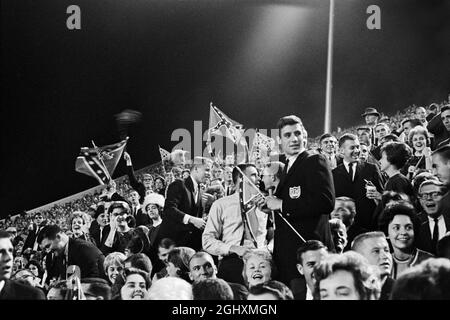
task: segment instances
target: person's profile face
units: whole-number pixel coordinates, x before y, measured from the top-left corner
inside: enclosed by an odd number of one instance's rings
[[[439,179],[440,181],[446,185],[450,185],[450,161],[447,161],[442,158],[439,154],[436,154],[432,155],[432,165],[434,173]]]
[[[245,271],[249,287],[254,286],[258,284],[267,282],[267,281],[271,280],[271,274],[272,270],[269,262],[261,257],[257,256],[251,256],[248,260],[245,266]]]
[[[288,156],[293,156],[298,154],[304,150],[305,146],[305,141],[306,137],[304,135],[302,126],[299,123],[294,125],[287,125],[283,127],[280,131],[280,139],[283,152]]]
[[[360,300],[360,297],[355,285],[355,280],[353,276],[349,271],[343,270],[338,270],[330,274],[327,278],[320,280],[319,286],[320,300]]]
[[[167,266],[168,260],[168,255],[170,251],[174,248],[174,246],[171,246],[167,249],[162,247],[158,247],[158,255],[159,259],[165,263]]]
[[[259,187],[260,179],[260,177],[258,171],[255,167],[251,166],[250,166],[245,169],[244,173],[249,180],[256,186]]]
[[[0,238],[0,281],[10,279],[13,269],[13,261],[14,263],[13,254],[13,246],[9,238]]]
[[[190,277],[192,281],[196,282],[207,279],[215,277],[217,272],[214,262],[210,257],[201,256],[194,258],[190,261]]]
[[[390,164],[388,161],[386,152],[382,152],[380,161],[380,170],[382,171],[386,171],[387,168],[389,168]]]
[[[46,238],[43,239],[40,245],[41,249],[46,252],[53,252],[57,255],[60,255],[64,250],[64,244],[61,240],[61,238],[59,234],[57,234],[56,238],[53,240]]]

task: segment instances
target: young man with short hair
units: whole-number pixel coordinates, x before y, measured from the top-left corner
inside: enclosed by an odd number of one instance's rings
[[[327,248],[320,241],[314,240],[309,240],[300,246],[297,251],[297,262],[296,266],[299,273],[304,277],[306,284],[302,290],[293,290],[295,300],[313,300],[314,298],[315,280],[313,274],[315,266],[319,264],[322,259],[328,252]]]
[[[360,235],[355,238],[351,246],[352,250],[360,254],[366,258],[370,264],[379,268],[382,287],[380,298],[379,300],[388,300],[391,292],[394,281],[390,276],[391,272],[392,272],[393,260],[385,234],[382,232],[375,231],[373,232],[368,232]]]

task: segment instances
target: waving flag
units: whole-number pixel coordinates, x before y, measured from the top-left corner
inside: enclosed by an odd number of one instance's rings
[[[128,140],[128,136],[126,139],[118,143],[101,147],[94,146],[93,148],[81,147],[79,155],[76,160],[75,167],[76,171],[93,177],[97,179],[101,185],[108,184],[121,157]]]
[[[171,153],[164,149],[159,146],[158,145],[160,154],[161,157],[161,161],[164,162],[162,163],[167,162],[171,160]]]
[[[236,167],[238,170],[241,178],[238,187],[238,191],[240,207],[241,214],[244,226],[246,226],[249,228],[243,227],[249,232],[256,249],[258,246],[256,240],[255,233],[258,229],[258,220],[254,213],[249,212],[256,206],[254,200],[260,197],[265,197],[260,191],[258,187],[254,185],[250,179],[241,171],[239,167]]]

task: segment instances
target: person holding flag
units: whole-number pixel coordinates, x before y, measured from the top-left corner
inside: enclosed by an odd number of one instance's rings
[[[307,133],[299,117],[292,115],[283,117],[278,121],[277,126],[279,130],[281,146],[287,160],[286,165],[275,195],[267,197],[267,207],[272,210],[280,210],[282,214],[277,214],[275,222],[276,226],[274,237],[274,260],[279,269],[279,280],[291,287],[291,280],[299,276],[296,267],[296,249],[307,240],[318,240],[325,244],[332,253],[334,249],[330,227],[328,221],[330,212],[334,209],[335,194],[331,171],[326,159],[323,155],[311,154],[306,150]]]
[[[228,282],[245,284],[242,275],[243,262],[242,257],[248,252],[253,249],[262,249],[266,248],[266,236],[267,214],[259,209],[265,202],[264,196],[259,191],[258,187],[260,180],[258,172],[254,164],[240,164],[233,169],[233,182],[238,187],[237,191],[233,194],[217,200],[212,204],[202,237],[202,241],[203,249],[210,254],[215,256],[219,256],[218,277]]]

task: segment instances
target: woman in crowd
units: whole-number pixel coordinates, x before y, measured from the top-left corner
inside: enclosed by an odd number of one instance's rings
[[[402,201],[392,203],[385,208],[384,215],[383,230],[389,239],[393,249],[393,267],[391,276],[394,280],[404,271],[409,268],[416,265],[429,258],[434,256],[430,253],[418,249],[415,245],[415,237],[418,233],[419,223],[415,209],[409,202]]]
[[[412,148],[412,154],[401,171],[403,175],[407,176],[411,181],[413,176],[413,175],[417,169],[423,169],[430,170],[432,169],[431,150],[429,147],[430,143],[430,139],[429,134],[426,128],[422,126],[417,126],[410,130],[408,140],[409,144]]]
[[[399,193],[394,191],[384,191],[382,195],[381,200],[376,209],[375,210],[373,219],[375,227],[376,226],[377,226],[377,230],[381,230],[383,222],[383,216],[384,210],[387,205],[400,200],[409,201],[409,199],[407,195],[403,193]]]
[[[270,281],[274,272],[274,266],[273,261],[271,255],[266,251],[259,250],[255,251],[252,251],[244,255],[243,259],[244,263],[243,268],[243,278],[247,287],[250,288],[257,285]]]
[[[151,220],[152,224],[149,228],[148,236],[151,246],[155,245],[155,241],[157,237],[162,220],[161,217],[164,209],[165,199],[162,195],[154,193],[149,195],[145,197],[143,205],[143,209],[147,214]]]
[[[314,294],[316,300],[378,300],[381,290],[381,284],[377,268],[369,265],[366,260],[359,254],[353,251],[349,251],[342,254],[331,254],[325,257],[316,268],[314,272],[314,276],[316,280],[316,289]]]
[[[126,256],[123,253],[119,252],[113,252],[106,256],[106,257],[104,261],[104,270],[107,277],[110,285],[114,285],[118,276],[122,274],[124,267],[124,261],[126,260]]]
[[[176,247],[169,252],[168,257],[167,273],[169,277],[177,277],[189,282],[190,282],[189,273],[190,269],[189,268],[189,262],[191,258],[195,253],[194,249],[187,247]]]
[[[150,289],[151,283],[148,273],[142,270],[135,268],[127,268],[124,272],[125,283],[120,290],[120,300],[148,300],[148,290]]]
[[[95,244],[95,242],[91,237],[89,233],[90,222],[91,220],[89,215],[83,212],[79,211],[75,211],[72,215],[69,220],[69,226],[71,226],[72,236],[72,238],[85,240],[91,242]]]
[[[155,192],[163,196],[165,195],[166,186],[164,178],[161,176],[157,175],[154,182],[155,182]]]

